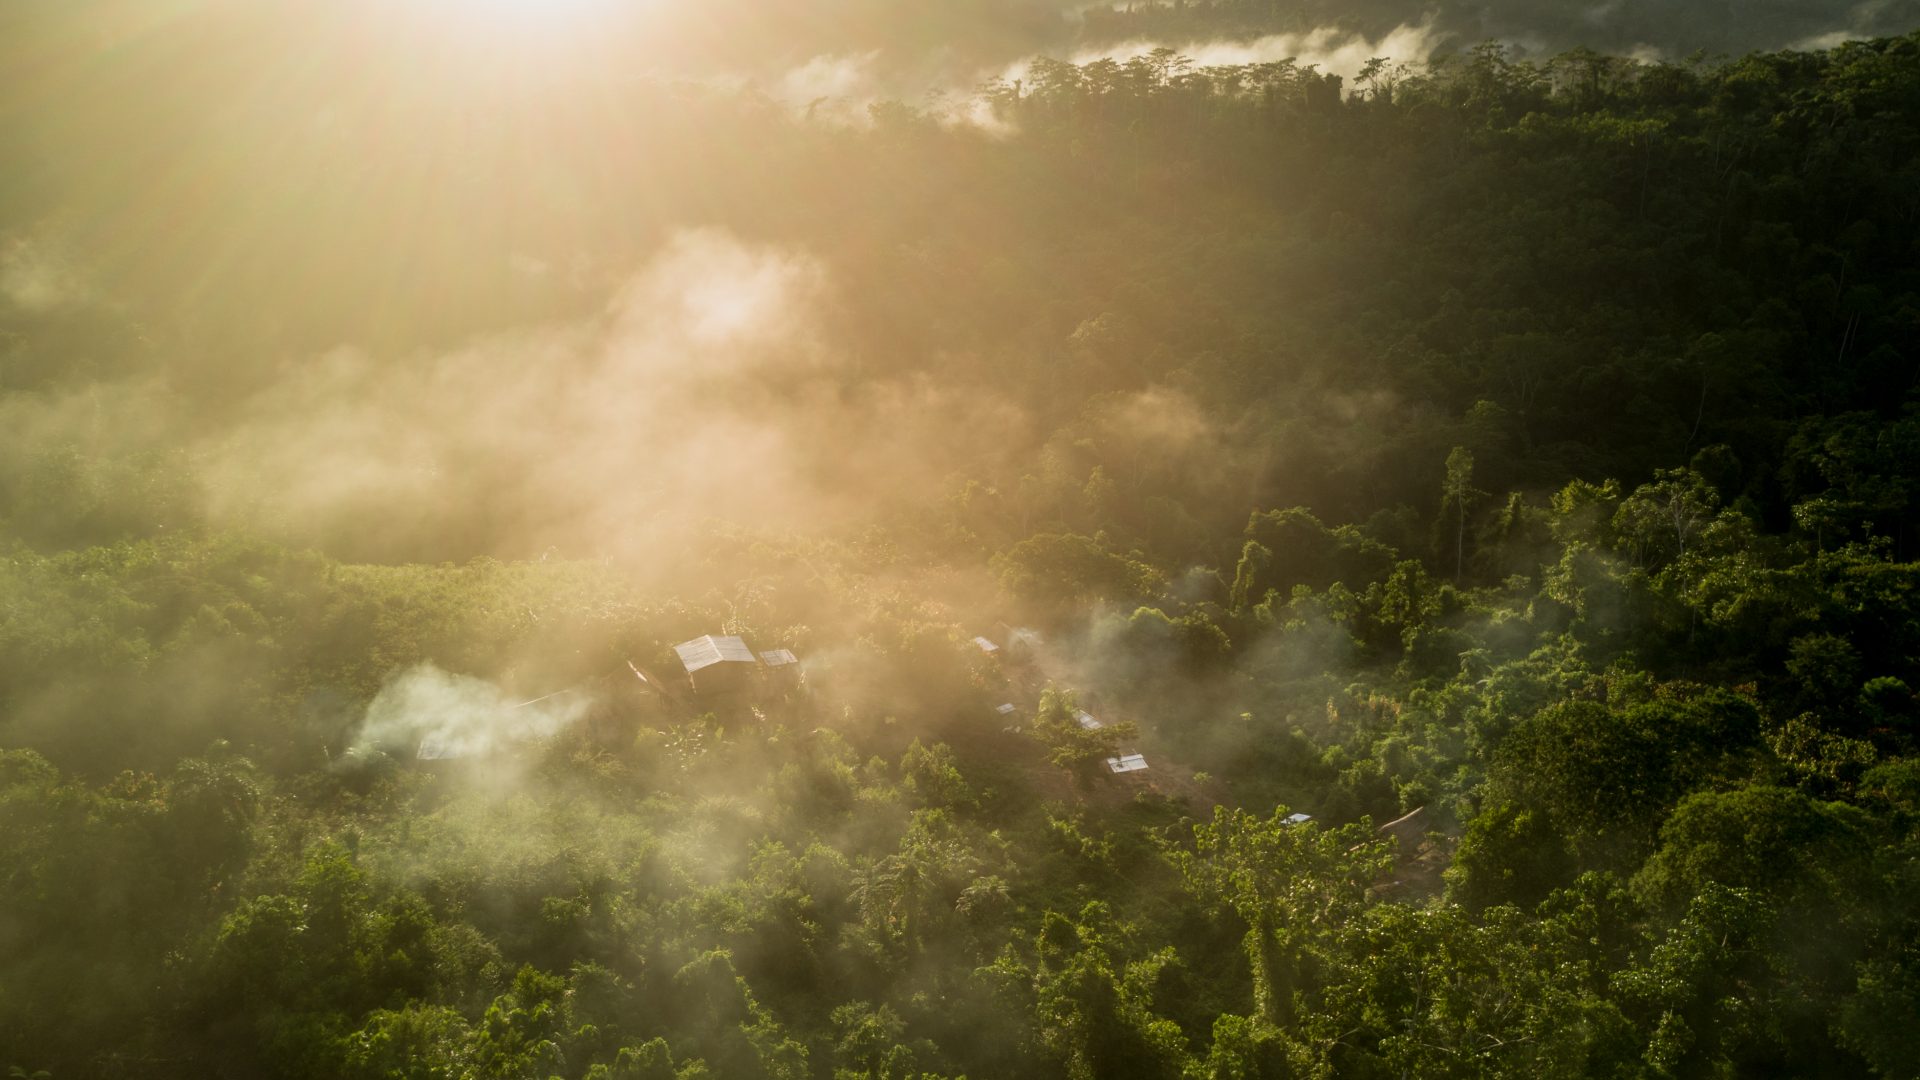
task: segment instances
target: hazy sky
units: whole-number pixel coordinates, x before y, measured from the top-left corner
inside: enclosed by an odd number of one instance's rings
[[[998,398],[855,372],[831,332],[848,300],[847,256],[873,207],[846,207],[841,233],[806,236],[805,207],[834,206],[844,156],[779,155],[800,109],[859,122],[875,97],[962,94],[1042,53],[1080,60],[1172,44],[1205,65],[1289,58],[1350,74],[1373,55],[1409,61],[1496,35],[1540,49],[1579,44],[1649,54],[1798,44],[1915,26],[1918,0],[1544,3],[1257,3],[1105,16],[1042,0],[15,0],[0,12],[0,282],[0,338],[28,342],[46,371],[111,353],[125,381],[104,390],[12,402],[15,433],[89,431],[195,447],[220,505],[266,500],[287,525],[342,523],[370,546],[432,533],[458,507],[472,536],[511,534],[530,552],[573,536],[635,536],[746,510],[781,523],[845,519],[844,491],[888,499],[936,489],[953,461],[985,462],[1022,439],[1029,421]],[[965,192],[901,192],[929,215],[965,213]],[[776,160],[832,162],[767,179]],[[65,317],[84,330],[63,339],[48,327]]]

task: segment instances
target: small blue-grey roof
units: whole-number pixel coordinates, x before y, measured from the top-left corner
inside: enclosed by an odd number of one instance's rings
[[[679,644],[674,647],[688,673],[692,674],[711,666],[724,662],[756,664],[757,659],[741,637],[707,635]]]

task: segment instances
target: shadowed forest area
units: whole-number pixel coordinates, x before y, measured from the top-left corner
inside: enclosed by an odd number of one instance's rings
[[[1321,25],[1315,9],[1221,2],[1088,11],[1054,57],[980,64],[962,90],[856,100],[806,80],[693,78],[610,33],[581,45],[545,25],[367,30],[352,4],[290,16],[168,1],[142,22],[110,1],[18,7],[0,56],[0,277],[0,1065],[23,1077],[673,1078],[1914,1077],[1920,1048],[1920,33],[1730,57],[1656,60],[1456,41],[1422,56],[1208,63],[1171,46],[1103,53],[1105,45],[1296,32]],[[970,29],[900,16],[931,41],[996,26],[995,49],[1047,46],[1060,12],[1006,5]]]

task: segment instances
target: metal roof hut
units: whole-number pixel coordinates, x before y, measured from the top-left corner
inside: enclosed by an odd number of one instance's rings
[[[758,655],[770,684],[779,690],[790,690],[799,685],[802,680],[802,668],[796,655],[789,649],[762,650]]]
[[[707,635],[674,646],[695,693],[706,698],[732,695],[747,691],[762,668],[761,661],[740,637]]]

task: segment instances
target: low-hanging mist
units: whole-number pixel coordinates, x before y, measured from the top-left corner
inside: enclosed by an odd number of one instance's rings
[[[0,458],[0,1073],[65,1080],[817,1080],[884,1077],[1709,1076],[1907,1077],[1920,1056],[1920,602],[1920,338],[1920,34],[1715,60],[1673,51],[1700,39],[1825,43],[1904,16],[1900,3],[1343,5],[1230,0],[1073,7],[1050,0],[567,0],[21,0],[0,10]]]
[[[282,381],[244,406],[236,431],[206,444],[218,514],[259,515],[300,535],[366,552],[431,550],[435,541],[463,535],[473,552],[643,556],[711,517],[772,529],[835,527],[938,488],[949,472],[996,458],[1021,426],[1019,410],[1000,398],[876,372],[863,378],[823,332],[825,309],[840,302],[826,269],[804,254],[746,243],[711,229],[676,235],[650,264],[617,289],[603,316],[589,322],[489,337],[441,357],[385,359],[346,349],[289,365]]]
[[[872,124],[876,107],[886,102],[907,102],[923,106],[941,122],[1005,134],[1007,121],[984,106],[978,96],[983,88],[1021,86],[1030,80],[1037,58],[1026,56],[995,66],[954,73],[907,57],[904,64],[878,50],[854,54],[822,54],[784,73],[768,88],[772,96],[812,118],[861,125]],[[1210,38],[1081,42],[1057,51],[1069,64],[1082,65],[1139,61],[1167,49],[1192,68],[1221,68],[1289,61],[1352,81],[1376,56],[1409,68],[1423,63],[1449,40],[1430,18],[1417,24],[1404,24],[1374,38],[1331,24],[1298,33],[1261,34],[1243,38]]]

